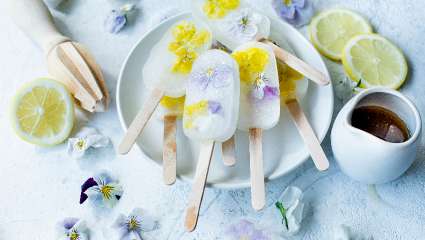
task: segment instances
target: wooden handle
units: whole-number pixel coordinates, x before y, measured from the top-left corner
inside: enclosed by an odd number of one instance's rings
[[[70,39],[60,34],[54,25],[51,14],[46,6],[42,0],[7,0],[6,4],[12,18],[17,25],[35,42],[42,48],[46,54],[55,46],[60,43]]]
[[[262,129],[257,128],[249,129],[249,145],[250,161],[251,195],[251,200],[253,208],[258,211],[262,209],[265,205],[265,189],[264,176],[263,163],[262,140]]]
[[[196,227],[198,219],[199,212],[202,201],[204,191],[212,155],[214,147],[214,141],[206,142],[201,143],[200,152],[198,160],[196,172],[195,177],[193,183],[192,190],[186,212],[185,223],[185,227],[187,231],[193,231]]]
[[[173,184],[176,180],[176,164],[177,154],[176,147],[177,149],[176,140],[176,122],[177,116],[164,116],[164,127],[163,150],[163,176],[165,184],[169,185]]]
[[[222,149],[223,161],[224,165],[228,166],[232,166],[235,165],[236,161],[235,142],[235,137],[234,134],[231,138],[226,141],[222,143]]]
[[[143,105],[141,109],[132,122],[127,130],[126,134],[118,147],[118,151],[120,154],[124,154],[128,153],[136,141],[138,137],[146,125],[151,116],[158,105],[161,99],[164,95],[164,91],[158,88],[155,88],[150,95],[146,100]]]
[[[263,39],[261,41],[271,46],[277,58],[285,63],[292,68],[319,85],[326,85],[330,83],[330,80],[326,75],[315,68],[309,65],[300,59],[283,49],[275,45],[275,44],[268,40]]]
[[[317,169],[321,171],[327,170],[329,167],[329,162],[311,126],[306,117],[297,100],[293,99],[286,102],[289,111],[291,116],[294,121],[296,126],[302,137],[309,151],[313,161]]]

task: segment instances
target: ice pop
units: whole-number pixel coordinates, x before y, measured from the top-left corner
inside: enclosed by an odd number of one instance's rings
[[[173,97],[164,96],[161,101],[157,110],[160,116],[164,123],[163,140],[163,178],[165,183],[169,185],[174,183],[176,179],[177,150],[176,135],[176,120],[182,117],[183,113],[185,97],[171,98]]]
[[[141,110],[133,121],[119,147],[119,153],[124,154],[128,152],[145,126],[159,102],[164,95],[172,97],[179,97],[185,95],[186,81],[192,68],[192,64],[199,55],[211,47],[212,35],[208,27],[200,22],[196,22],[191,19],[180,21],[171,26],[160,40],[152,49],[149,57],[143,69],[143,78],[146,87],[151,90],[151,94],[145,102]]]
[[[239,69],[235,60],[228,54],[220,50],[209,50],[199,57],[194,64],[193,68],[188,81],[183,119],[183,127],[185,135],[192,139],[200,141],[201,144],[194,183],[187,210],[185,226],[188,231],[192,231],[196,226],[199,210],[201,204],[212,153],[215,142],[222,142],[232,137],[236,129],[238,119],[240,86],[239,75]]]
[[[307,89],[307,85],[302,75],[287,66],[278,60],[278,70],[280,83],[281,103],[288,108],[290,114],[295,124],[309,151],[316,168],[322,171],[328,169],[329,165],[329,162],[312,127],[304,113],[298,101],[298,98],[303,97],[306,93]]]
[[[250,167],[251,177],[251,197],[253,208],[259,210],[263,208],[265,203],[264,176],[262,154],[262,130],[271,128],[275,126],[279,120],[280,112],[279,80],[275,56],[270,46],[266,44],[258,42],[248,42],[237,48],[232,54],[239,65],[241,88],[240,106],[238,128],[242,130],[249,130]]]
[[[277,57],[278,58],[316,83],[324,85],[329,83],[329,78],[324,74],[301,60],[287,51],[275,45],[272,41],[268,40],[270,33],[270,20],[267,16],[250,6],[243,0],[192,0],[192,11],[194,16],[209,25],[216,39],[228,48],[234,50],[240,45],[250,41],[261,41],[271,46]]]

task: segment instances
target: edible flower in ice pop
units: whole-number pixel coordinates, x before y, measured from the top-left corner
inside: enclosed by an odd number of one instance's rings
[[[201,116],[205,116],[209,114],[219,114],[221,111],[222,107],[220,103],[215,101],[211,101],[203,100],[198,102],[191,105],[186,106],[184,112],[184,113],[187,117],[188,121],[185,121],[184,128],[190,129],[194,127],[196,124],[194,124],[194,120],[199,117]]]
[[[177,57],[176,61],[172,68],[173,73],[174,72],[186,74],[190,72],[192,68],[192,65],[197,56],[196,49],[201,47],[209,41],[211,37],[209,32],[205,30],[198,31],[193,23],[187,21],[183,21],[183,22],[175,26],[172,32],[174,39],[168,46],[169,51],[173,52]]]
[[[304,76],[298,72],[280,61],[277,61],[277,65],[279,78],[280,89],[280,93],[282,97],[281,99],[283,103],[287,100],[296,98],[297,88],[297,81],[304,79]]]
[[[164,109],[168,112],[164,114],[167,115],[174,115],[178,117],[181,117],[183,113],[184,107],[185,96],[180,97],[176,98],[165,96],[164,96],[161,101],[160,104],[161,107],[166,108]]]
[[[228,12],[235,9],[239,7],[240,3],[240,0],[207,0],[203,6],[203,10],[208,17],[211,18],[221,18],[225,16]]]

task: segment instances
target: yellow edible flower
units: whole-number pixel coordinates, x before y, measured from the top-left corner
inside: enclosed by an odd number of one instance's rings
[[[285,64],[279,61],[278,61],[277,65],[279,78],[280,92],[282,103],[290,99],[294,99],[296,96],[296,82],[304,78],[304,76],[295,70],[291,68]]]
[[[248,49],[235,52],[232,55],[233,57],[239,65],[240,77],[241,81],[247,84],[253,84],[257,78],[258,74],[263,73],[267,64],[268,64],[269,58],[267,51],[262,49],[253,47]]]
[[[183,110],[185,98],[185,96],[180,97],[176,98],[172,97],[164,96],[161,101],[160,104],[165,108],[171,110]]]
[[[202,46],[209,41],[211,35],[207,30],[198,31],[193,23],[186,21],[182,21],[181,23],[176,25],[172,30],[172,34],[174,39],[168,46],[169,51],[173,52],[177,57],[176,61],[172,68],[173,73],[174,72],[186,74],[191,71],[192,65],[197,56],[196,50]]]
[[[188,119],[185,121],[184,128],[188,129],[193,128],[193,119],[200,115],[204,115],[208,113],[208,101],[206,100],[202,100],[198,102],[187,106],[186,106],[184,110],[184,114],[186,115]]]
[[[208,18],[212,18],[214,19],[221,18],[227,15],[228,12],[237,8],[240,4],[240,0],[206,0],[205,5],[204,3],[203,10],[205,14],[206,14]]]

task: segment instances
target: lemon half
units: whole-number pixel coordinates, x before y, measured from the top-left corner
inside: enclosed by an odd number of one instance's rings
[[[309,33],[312,43],[319,51],[323,55],[333,60],[341,60],[342,55],[342,51],[347,42],[353,37],[360,34],[371,33],[372,29],[371,25],[361,16],[351,11],[343,9],[332,9],[330,10],[324,11],[313,18],[309,27]]]
[[[342,62],[345,70],[351,79],[357,82],[361,81],[361,87],[366,88],[381,86],[397,89],[403,84],[407,76],[408,68],[406,61],[401,51],[393,44],[388,40],[381,36],[376,34],[364,34],[352,38],[347,44],[343,51],[343,55]]]
[[[18,136],[24,140],[37,145],[46,146],[50,146],[58,144],[64,141],[69,135],[73,127],[74,119],[74,104],[71,96],[64,85],[56,81],[45,78],[41,78],[26,84],[18,91],[14,98],[11,109],[11,118],[12,124]]]

